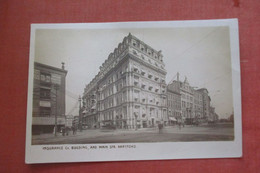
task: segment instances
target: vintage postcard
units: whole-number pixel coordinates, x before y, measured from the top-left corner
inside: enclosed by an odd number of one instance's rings
[[[225,158],[242,156],[242,136],[240,70],[238,29],[238,19],[224,19],[218,20],[139,22],[97,23],[63,24],[31,24],[31,33],[28,96],[27,125],[26,140],[26,163],[75,162],[103,161],[144,160],[175,159],[200,158]]]

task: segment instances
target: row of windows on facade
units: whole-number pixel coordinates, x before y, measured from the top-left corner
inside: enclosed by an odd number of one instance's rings
[[[151,56],[156,59],[162,61],[162,59],[160,60],[158,55],[156,54],[158,53],[156,53],[152,50],[141,44],[138,44],[137,41],[133,40],[132,41],[132,45],[140,50],[145,53],[149,55],[150,56]]]
[[[164,65],[160,65],[159,67],[158,63],[152,60],[148,57],[146,58],[142,53],[141,55],[139,54],[134,50],[132,51],[135,56],[140,57],[141,57],[141,58],[144,62],[148,61],[150,65],[152,65],[158,68],[160,68],[164,70]]]
[[[51,107],[40,107],[39,111],[39,115],[42,116],[46,117],[47,116],[51,116]]]
[[[181,114],[180,112],[177,112],[170,110],[168,112],[169,117],[170,116],[178,117],[182,115]]]
[[[113,76],[109,77],[107,80],[106,84],[101,87],[102,88],[104,88],[112,83],[118,81],[116,80],[121,79],[121,75],[122,75],[122,71],[119,72],[115,74],[117,75],[114,76],[117,76],[113,78]],[[165,80],[163,79],[159,80],[161,79],[157,76],[154,76],[154,79],[153,76],[151,73],[147,73],[147,78],[151,80],[153,79],[154,81],[158,82],[165,83]],[[136,80],[139,80],[139,76],[135,75],[134,74],[134,79],[137,83],[138,81]],[[139,72],[138,68],[133,68],[133,71],[139,73]],[[145,76],[146,72],[144,71],[143,70],[140,74],[143,76]],[[122,81],[123,79],[123,84],[126,85],[126,78],[123,78]]]
[[[100,115],[100,119],[101,121],[103,120],[107,121],[105,120],[111,120],[122,119],[131,120],[131,118],[129,117],[127,117],[127,115],[126,111],[122,111],[124,112],[121,114],[114,113],[113,109],[112,111],[105,112]],[[154,117],[159,118],[160,116],[158,110],[157,110],[150,108],[151,109],[147,109],[149,110],[148,114],[150,117]],[[136,115],[138,119],[142,117],[142,118],[146,118],[147,116],[146,112],[142,112],[140,115],[138,112],[133,113]],[[166,110],[164,110],[163,109],[161,118],[166,118]],[[139,109],[140,107],[136,108],[134,109]],[[134,119],[133,117],[132,119]]]
[[[189,102],[182,101],[182,108],[187,108],[185,107],[189,108],[193,108],[193,103],[189,103]]]
[[[127,117],[126,112],[125,110],[123,114],[117,115],[114,116],[114,111],[113,110],[111,111],[105,112],[100,115],[100,119],[101,121],[104,120],[109,120],[122,119],[126,119],[126,115]]]
[[[168,107],[175,108],[175,109],[179,109],[180,111],[181,107],[181,103],[179,102],[174,101],[170,100],[168,100],[167,103],[168,103]]]
[[[40,72],[40,70],[34,70],[34,79],[39,80],[42,82],[48,83],[52,83],[59,84],[61,83],[61,76],[57,74],[52,74],[48,73]]]
[[[169,100],[173,100],[180,101],[181,99],[180,100],[180,95],[168,94],[167,96]]]
[[[181,95],[182,100],[183,99],[187,99],[188,100],[193,101],[193,97],[188,95],[182,94]]]
[[[140,89],[146,90],[152,92],[159,93],[160,89],[159,91],[159,87],[155,87],[152,85],[150,85],[146,83],[141,83],[141,85],[138,81],[134,81],[134,86],[141,88],[140,87],[142,88]],[[166,93],[166,91],[165,86],[162,86],[161,93]]]
[[[143,70],[139,70],[139,66],[138,68],[135,64],[134,67],[131,69],[133,69],[132,71],[138,74],[141,74],[141,76],[145,77],[151,80],[153,80],[157,82],[165,83],[165,79],[161,78],[161,79],[157,76],[151,73],[152,72],[147,72]]]
[[[166,97],[160,98],[157,96],[148,95],[142,94],[141,99],[139,93],[141,91],[135,90],[134,93],[134,100],[132,101],[144,103],[151,104],[159,105],[161,99],[162,106],[165,105],[166,105]],[[110,107],[121,105],[121,104],[126,102],[127,101],[127,97],[126,92],[121,93],[123,94],[119,94],[114,97],[111,97],[107,100],[105,102],[101,102],[100,105],[101,110],[107,109],[108,108],[112,108]]]
[[[101,93],[101,98],[100,98],[101,100],[106,98],[120,91],[121,91],[121,89],[125,86],[124,81],[123,83],[119,83],[115,85],[115,93],[114,91],[114,87],[112,86],[111,86],[105,90]],[[142,89],[145,90],[147,89],[151,92],[159,93],[159,87],[155,87],[146,83],[142,83],[141,86]],[[139,82],[135,81],[134,84],[134,86],[139,87],[140,87],[140,86]],[[163,84],[162,89],[162,93],[165,93],[166,92],[166,88]]]

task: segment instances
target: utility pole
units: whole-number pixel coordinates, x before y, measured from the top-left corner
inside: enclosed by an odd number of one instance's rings
[[[56,107],[55,112],[55,126],[54,131],[56,137],[57,135],[57,121],[58,107],[57,108],[58,103],[57,105],[58,100],[58,96],[57,92],[59,87],[56,83],[54,86],[55,92],[55,99],[56,97],[55,103]]]
[[[81,132],[82,130],[82,120],[81,107],[81,97],[80,95],[78,100],[79,102],[79,128]]]

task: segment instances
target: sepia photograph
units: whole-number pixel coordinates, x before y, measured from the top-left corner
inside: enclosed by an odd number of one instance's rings
[[[227,20],[148,22],[103,23],[81,24],[32,24],[31,39],[28,96],[27,133],[26,146],[28,162],[46,162],[79,161],[129,160],[144,160],[161,159],[241,156],[242,149],[241,122],[241,101],[240,76],[237,19],[228,19]],[[69,153],[87,152],[81,157],[74,156],[72,160],[64,158],[53,159],[49,158],[39,161],[35,159],[37,152],[54,155],[60,152],[65,156]],[[98,155],[92,158],[88,154]],[[140,153],[133,156],[129,153]],[[32,149],[27,148],[34,148],[34,155]],[[105,154],[109,155],[101,158]]]

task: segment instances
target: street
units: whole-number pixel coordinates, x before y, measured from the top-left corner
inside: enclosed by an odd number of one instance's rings
[[[116,129],[118,130],[89,129],[85,130],[81,132],[78,131],[76,135],[73,135],[71,131],[68,136],[63,136],[59,133],[56,137],[52,134],[32,135],[32,145],[51,144],[79,144],[102,143],[124,143],[147,142],[181,142],[204,141],[229,141],[234,140],[234,129],[232,124],[214,124],[216,125],[190,126],[181,127],[181,129],[177,126],[168,126],[163,128],[161,132],[159,132],[158,128],[149,128],[134,130]]]

